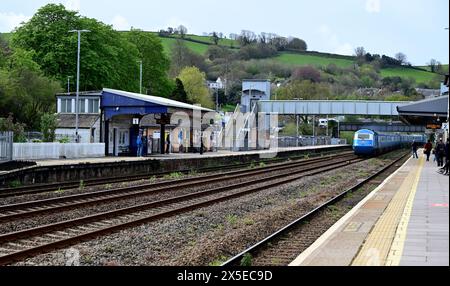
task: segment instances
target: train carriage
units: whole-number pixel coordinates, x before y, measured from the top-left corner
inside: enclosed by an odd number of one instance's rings
[[[380,133],[372,130],[365,129],[356,131],[353,144],[353,149],[356,155],[370,156],[377,155],[384,153],[403,147],[408,147],[413,141],[417,142],[420,146],[426,143],[427,136],[423,134],[408,135],[390,134]]]

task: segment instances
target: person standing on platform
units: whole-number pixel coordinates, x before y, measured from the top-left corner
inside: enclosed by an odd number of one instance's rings
[[[436,146],[435,149],[435,150],[437,161],[438,167],[443,167],[444,164],[443,163],[445,155],[445,146],[441,138],[439,142]]]
[[[411,146],[412,148],[413,158],[417,158],[418,160],[417,148],[418,150],[418,148],[417,144],[414,140]]]
[[[429,161],[429,160],[433,146],[432,145],[431,140],[427,140],[429,141],[425,144],[424,149],[424,153],[427,157],[427,160],[425,161]]]
[[[137,147],[137,157],[142,157],[142,152],[143,146],[141,134],[140,133],[137,137],[136,141]]]
[[[201,137],[200,140],[201,141],[200,148],[200,155],[203,155],[204,144],[203,143],[203,137]]]
[[[171,143],[170,138],[170,133],[169,133],[166,138],[166,154],[170,154],[170,147]]]
[[[449,175],[449,143],[449,139],[447,139],[447,141],[445,145],[445,165],[437,171],[440,173],[445,175]]]

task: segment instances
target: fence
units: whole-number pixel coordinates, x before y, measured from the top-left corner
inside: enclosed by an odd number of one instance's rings
[[[278,147],[285,148],[293,147],[310,146],[333,145],[337,145],[346,144],[346,140],[344,139],[339,139],[327,137],[309,137],[305,136],[307,137],[298,137],[300,138],[292,137],[279,137],[278,140]]]
[[[13,132],[0,132],[0,162],[12,161],[13,151]]]
[[[70,143],[66,144],[58,143],[15,143],[13,149],[13,156],[14,160],[28,160],[51,159],[59,159],[64,158],[71,159],[97,157],[104,157],[105,153],[105,143],[94,143],[90,144],[86,143]]]

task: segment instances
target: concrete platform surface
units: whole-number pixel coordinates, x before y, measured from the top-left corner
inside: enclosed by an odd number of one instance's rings
[[[273,150],[258,150],[234,152],[224,150],[220,150],[217,152],[205,152],[202,156],[198,153],[175,153],[160,155],[162,154],[156,154],[145,157],[107,157],[93,158],[71,159],[47,160],[36,160],[37,166],[45,166],[68,165],[91,163],[101,163],[124,162],[154,160],[162,160],[185,159],[210,158],[229,156],[236,156],[260,154],[269,157],[273,155],[275,151]],[[303,150],[326,149],[332,147],[336,147],[339,145],[324,145],[322,146],[308,146],[302,147],[282,148],[278,148],[275,152],[287,152],[299,150]],[[346,146],[350,147],[350,145],[341,145]]]
[[[290,266],[399,266],[429,266],[449,266],[449,177],[438,173],[436,164],[432,162],[426,162],[423,156],[419,159],[410,159],[399,169],[335,224],[292,262]]]

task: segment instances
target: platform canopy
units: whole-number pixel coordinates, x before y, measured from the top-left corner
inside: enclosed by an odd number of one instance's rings
[[[204,112],[211,112],[214,110],[165,98],[128,92],[114,89],[104,88],[101,97],[101,108],[104,112],[106,119],[110,119],[114,116],[118,115],[133,114],[133,115],[160,114],[170,113],[175,110],[184,110],[189,111],[198,110]]]
[[[448,104],[449,97],[448,96],[442,96],[420,101],[410,104],[402,106],[397,107],[397,110],[402,121],[403,121],[409,124],[422,125],[440,125],[447,120]]]

